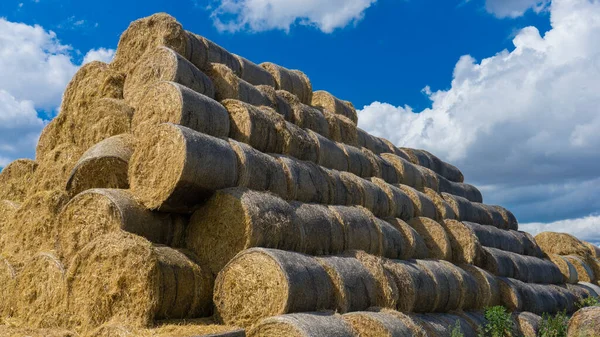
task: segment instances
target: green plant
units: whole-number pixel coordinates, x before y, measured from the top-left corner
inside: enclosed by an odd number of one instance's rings
[[[585,298],[580,300],[577,304],[578,309],[584,308],[585,307],[600,306],[600,299],[596,297],[592,296]]]
[[[464,335],[462,332],[460,321],[457,321],[451,333],[451,337],[464,337]]]
[[[479,333],[479,337],[511,337],[512,335],[513,322],[511,314],[502,306],[495,306],[486,309],[485,313],[485,317],[487,321],[486,325],[480,328]]]
[[[546,314],[543,315],[543,320],[539,328],[538,337],[567,337],[567,327],[569,322],[569,318],[564,310],[553,316]]]

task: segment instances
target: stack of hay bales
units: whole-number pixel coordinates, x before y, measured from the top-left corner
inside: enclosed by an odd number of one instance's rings
[[[448,336],[457,325],[465,336],[475,336],[482,320],[478,312],[494,304],[538,314],[573,309],[579,299],[600,294],[596,285],[598,251],[587,247],[551,253],[530,235],[519,231],[516,217],[504,207],[483,204],[480,191],[465,182],[461,171],[426,151],[398,147],[357,127],[358,115],[352,104],[324,91],[313,91],[308,75],[269,62],[258,65],[184,29],[175,19],[163,13],[134,21],[121,37],[113,63],[93,62],[81,68],[67,87],[59,116],[44,129],[37,148],[36,160],[17,160],[0,172],[0,276],[3,286],[0,296],[0,313],[4,330],[43,335],[65,335],[64,329],[88,336],[193,336],[218,333],[222,336],[241,336],[246,328],[248,336]],[[535,330],[533,314],[516,315],[526,331]]]

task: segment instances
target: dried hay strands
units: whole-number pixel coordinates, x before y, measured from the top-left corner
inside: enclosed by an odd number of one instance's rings
[[[542,317],[530,312],[520,312],[518,313],[513,313],[513,319],[516,323],[516,327],[520,335],[526,337],[538,337],[538,331],[542,322]]]
[[[535,235],[535,240],[543,252],[547,254],[554,254],[566,256],[569,255],[581,256],[586,257],[591,254],[590,248],[574,236],[566,233],[547,232],[543,232]]]
[[[434,203],[427,195],[407,185],[400,184],[398,187],[401,190],[410,198],[413,204],[413,208],[415,212],[413,217],[424,217],[436,220],[440,220],[440,218]]]
[[[264,319],[251,328],[248,332],[248,337],[270,337],[275,336],[298,337],[326,336],[345,337],[355,337],[356,334],[352,327],[339,315],[325,312],[316,312],[314,313],[304,313],[283,315]]]
[[[449,219],[456,220],[457,216],[454,211],[452,207],[444,199],[439,193],[429,188],[425,188],[424,191],[425,195],[431,199],[434,204],[440,220],[444,219]]]
[[[482,246],[476,232],[467,224],[454,220],[445,220],[440,223],[445,230],[451,244],[452,256],[452,260],[456,263],[479,264],[482,254]]]
[[[494,248],[523,255],[525,252],[523,242],[518,238],[523,234],[515,231],[509,231],[496,228],[492,226],[481,225],[473,222],[464,222],[464,225],[468,227],[476,236],[481,244],[486,247]]]
[[[395,186],[391,185],[387,183],[383,180],[378,178],[372,178],[371,181],[382,189],[387,195],[392,212],[394,216],[403,220],[407,221],[415,216],[415,215],[419,210],[415,210],[415,205],[412,200],[411,196],[403,190]]]
[[[330,138],[329,129],[329,125],[323,113],[318,109],[302,103],[298,97],[288,91],[282,90],[276,91],[276,96],[278,112],[284,116],[286,120],[304,129],[309,129],[327,138]]]
[[[367,178],[374,176],[373,166],[370,160],[364,152],[355,147],[344,144],[340,144],[340,145],[346,154],[348,158],[348,171],[360,177]]]
[[[346,144],[353,146],[358,147],[358,137],[357,128],[353,121],[346,117],[342,115],[336,114],[326,109],[320,108],[319,110],[321,111],[327,121],[329,129],[329,138],[334,141]]]
[[[277,156],[277,158],[284,168],[287,180],[288,198],[292,200],[296,200],[301,202],[318,203],[328,204],[331,199],[330,190],[330,182],[329,177],[323,168],[313,163],[305,161],[301,161],[291,158],[283,156]]]
[[[317,107],[330,111],[338,115],[344,116],[350,120],[356,125],[358,120],[356,109],[352,106],[345,103],[345,102],[338,99],[331,94],[325,91],[315,91],[312,96],[312,100],[311,105]]]
[[[334,161],[340,159],[337,157],[325,158],[323,163],[320,162],[320,147],[322,144],[318,138],[312,136],[312,134],[317,135],[322,138],[321,136],[309,130],[304,130],[297,126],[287,121],[284,123],[277,123],[277,127],[278,135],[282,135],[283,141],[282,154],[293,157],[298,159],[317,163],[322,166],[328,167],[332,164],[334,168],[339,164]],[[346,165],[346,158],[341,158],[341,166],[342,165]],[[324,156],[331,155],[324,152]],[[325,147],[323,151],[328,150]]]
[[[387,222],[400,232],[403,237],[403,241],[405,244],[402,249],[402,254],[397,258],[401,260],[420,259],[425,259],[430,257],[429,250],[424,240],[418,232],[404,221],[397,218],[386,218],[385,221]]]
[[[361,207],[333,206],[329,206],[337,218],[343,225],[345,237],[345,250],[361,250],[374,255],[381,255],[382,249],[381,230],[375,222],[372,214],[367,210]]]
[[[302,72],[298,70],[290,70],[275,64],[267,62],[259,64],[272,75],[276,83],[276,89],[284,90],[296,95],[301,102],[305,104],[311,104],[313,95],[312,90],[312,85],[308,77]]]
[[[349,323],[360,336],[369,337],[390,337],[413,336],[411,328],[395,316],[385,312],[353,312],[342,316],[345,321]]]
[[[439,192],[443,192],[462,197],[472,202],[482,203],[483,200],[481,192],[474,186],[469,184],[453,182],[438,174],[434,172],[436,176],[438,183],[439,188]]]
[[[558,284],[563,281],[563,276],[559,269],[555,264],[548,260],[508,252],[493,248],[484,247],[481,267],[498,276],[514,278],[524,282],[535,283],[543,283]]]
[[[427,151],[423,150],[414,149],[406,148],[400,148],[410,159],[413,164],[415,164],[426,167],[430,169],[439,174],[450,181],[460,183],[464,182],[464,177],[462,173],[459,169],[452,165],[441,160]]]
[[[390,151],[389,147],[381,138],[374,136],[363,130],[357,127],[357,137],[358,145],[367,149],[379,155],[383,153],[395,153],[395,151]]]
[[[7,200],[19,203],[23,202],[26,198],[30,185],[32,177],[37,169],[38,165],[35,161],[28,159],[19,159],[7,165],[0,173],[0,200]]]
[[[423,239],[428,249],[430,258],[441,260],[446,260],[451,261],[453,257],[452,245],[448,235],[442,225],[431,219],[423,217],[417,217],[408,221],[408,223]]]
[[[584,245],[585,245],[589,248],[591,252],[593,257],[600,258],[600,247],[599,247],[596,245],[589,242],[583,241]]]
[[[409,186],[418,190],[423,191],[424,187],[424,181],[425,179],[422,172],[418,168],[417,166],[402,158],[394,154],[389,153],[385,153],[380,156],[386,160],[393,165],[398,173],[398,177],[399,183]]]
[[[355,258],[366,268],[375,280],[376,290],[376,298],[377,306],[388,308],[395,308],[397,307],[399,292],[394,277],[385,267],[385,259],[380,257],[369,254],[362,251],[346,251],[343,255]]]
[[[463,302],[463,295],[466,290],[463,288],[473,284],[462,284],[460,276],[453,271],[453,268],[450,268],[448,264],[441,261],[433,260],[416,260],[416,265],[420,268],[430,273],[436,285],[437,300],[433,312],[447,312],[453,310],[461,310],[460,306]],[[472,288],[467,291],[476,291],[478,288]]]
[[[400,323],[404,325],[410,329],[410,334],[407,335],[406,336],[423,337],[430,337],[427,333],[419,323],[417,320],[406,314],[398,311],[384,308],[371,308],[370,311],[387,314],[392,316],[396,319],[400,321]],[[405,336],[405,335],[401,335],[401,336]]]
[[[77,127],[70,131],[74,144],[84,149],[88,149],[98,143],[108,138],[131,132],[131,121],[134,114],[132,108],[126,104],[123,99],[107,98],[106,97],[95,100],[84,115],[78,115],[71,119],[76,119],[73,122]]]
[[[299,246],[298,251],[311,255],[333,255],[338,254],[344,251],[345,238],[344,227],[331,209],[324,205],[293,202],[291,204],[294,209],[293,223],[303,234],[302,246]]]
[[[318,150],[316,163],[327,168],[339,171],[348,171],[349,164],[347,155],[340,143],[336,143],[310,130],[307,130],[308,135],[312,138],[317,145]]]
[[[205,45],[207,46],[208,55],[207,62],[207,67],[210,67],[210,63],[217,64],[221,64],[232,70],[233,73],[237,76],[241,76],[242,72],[242,68],[239,59],[233,54],[229,52],[224,48],[220,46],[212,41],[205,38],[199,35],[195,35],[196,38]]]
[[[596,336],[600,335],[600,307],[588,307],[580,310],[575,313],[570,320],[568,325],[568,329],[567,336],[570,337],[592,336]]]
[[[569,262],[574,266],[577,271],[579,281],[586,282],[595,282],[596,278],[594,271],[583,258],[576,256],[570,255],[572,256],[563,256],[563,258]]]
[[[518,228],[516,221],[507,221],[505,215],[496,207],[478,203],[471,202],[464,198],[446,193],[441,193],[444,199],[452,208],[458,217],[458,220],[472,222],[484,225],[492,226],[506,230],[517,230]]]
[[[4,257],[0,255],[0,284],[2,284],[2,288],[0,288],[0,318],[3,319],[12,316],[14,308],[15,295],[14,297],[16,271],[12,264]]]
[[[253,85],[238,77],[230,68],[223,64],[217,63],[211,63],[207,72],[207,74],[211,79],[215,89],[215,99],[218,101],[222,101],[228,99],[233,99],[242,101],[255,106],[271,106],[272,104],[271,100]]]
[[[463,264],[459,266],[476,280],[478,287],[478,302],[476,308],[482,309],[483,308],[501,305],[500,286],[496,278],[491,274],[483,269],[480,268],[473,265]]]
[[[430,312],[434,311],[440,301],[438,287],[430,271],[420,267],[417,262],[418,260],[403,261],[399,260],[387,260],[384,265],[388,272],[393,276],[398,292],[397,310],[403,312]]]
[[[260,66],[256,64],[241,56],[233,54],[238,60],[241,67],[241,73],[240,77],[247,82],[257,86],[263,85],[275,88],[276,84],[275,80],[273,77],[267,70]]]
[[[579,281],[579,276],[578,271],[573,263],[564,257],[559,255],[553,254],[549,254],[548,257],[560,270],[563,277],[563,283],[572,284],[577,284]]]

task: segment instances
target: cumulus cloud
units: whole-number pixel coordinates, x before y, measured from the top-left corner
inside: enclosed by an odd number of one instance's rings
[[[600,245],[600,231],[597,230],[600,228],[600,215],[591,215],[585,217],[574,219],[565,220],[548,223],[532,223],[522,224],[521,228],[535,235],[542,232],[548,231],[570,233],[583,240],[591,242],[597,245]]]
[[[486,10],[491,13],[500,18],[510,17],[511,18],[515,18],[523,15],[527,11],[531,9],[537,12],[544,10],[549,4],[551,0],[486,0]]]
[[[114,57],[115,53],[115,49],[98,48],[100,49],[93,49],[87,52],[83,59],[83,60],[82,64],[86,64],[93,61],[99,61],[107,63],[110,63]]]
[[[276,29],[288,31],[292,25],[296,24],[316,27],[326,33],[332,33],[335,29],[345,27],[350,24],[360,21],[363,17],[365,11],[378,0],[332,0],[328,1],[312,0],[218,0],[217,5],[212,12],[211,16],[218,30],[233,32],[248,29],[252,31],[263,31]]]
[[[536,27],[528,27],[520,31],[513,40],[514,51],[504,50],[491,57],[478,61],[468,55],[461,57],[455,67],[450,89],[434,91],[429,88],[423,90],[432,100],[432,107],[415,113],[409,106],[395,106],[375,101],[360,112],[359,126],[373,133],[388,138],[398,145],[425,148],[460,167],[468,180],[482,187],[487,202],[504,204],[513,210],[522,222],[542,221],[546,222],[588,215],[599,210],[600,180],[598,176],[600,169],[600,44],[597,38],[600,34],[600,2],[585,0],[554,0],[550,6],[552,29],[542,37]]]

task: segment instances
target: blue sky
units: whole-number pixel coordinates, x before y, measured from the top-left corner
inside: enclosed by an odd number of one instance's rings
[[[142,7],[139,2],[106,0],[102,2],[43,0],[3,0],[0,4],[0,70],[5,76],[0,81],[0,167],[19,157],[32,157],[39,130],[57,111],[62,90],[81,63],[94,59],[110,61],[120,35],[132,20],[162,11],[172,14],[189,30],[207,37],[231,51],[259,63],[267,61],[302,70],[310,77],[315,90],[324,89],[343,99],[351,100],[359,110],[360,126],[401,146],[425,148],[460,167],[469,181],[481,188],[486,202],[504,205],[514,211],[525,228],[534,232],[544,229],[567,230],[600,243],[600,137],[597,131],[600,126],[600,39],[600,3],[596,0],[413,0],[283,0],[145,1]]]

